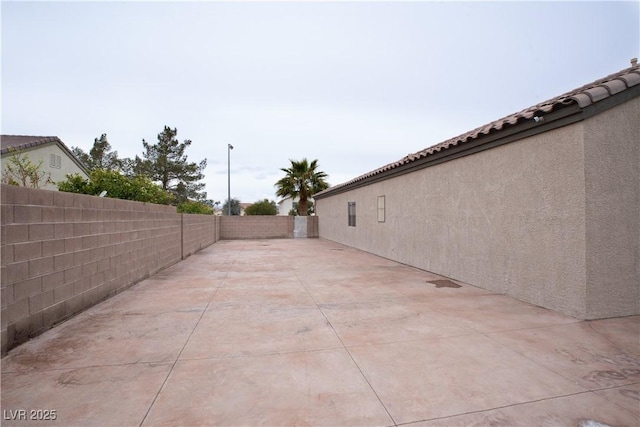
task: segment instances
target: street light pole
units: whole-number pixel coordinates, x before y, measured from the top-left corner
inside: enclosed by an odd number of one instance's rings
[[[230,187],[230,152],[234,147],[230,144],[228,144],[228,215],[231,216],[231,206]]]

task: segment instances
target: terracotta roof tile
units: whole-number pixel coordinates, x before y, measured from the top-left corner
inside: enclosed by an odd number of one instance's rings
[[[17,135],[0,135],[0,154],[4,154],[8,153],[10,149],[22,150],[43,145],[50,143],[57,144],[82,171],[87,174],[89,173],[87,169],[66,145],[56,136],[39,136]]]
[[[487,124],[417,152],[412,153],[397,161],[390,163],[344,183],[331,187],[317,195],[356,183],[382,173],[453,147],[469,142],[485,135],[502,130],[510,126],[540,117],[544,114],[564,108],[576,103],[580,108],[584,108],[623,91],[640,84],[640,65],[634,64],[632,67],[625,69],[563,94]]]
[[[8,152],[10,148],[21,149],[30,148],[52,142],[61,142],[58,137],[52,136],[38,136],[16,135],[0,135],[0,151],[3,155]]]
[[[638,66],[637,66],[635,67],[636,71],[635,73],[631,73],[621,76],[620,75],[620,80],[624,81],[628,88],[635,85],[640,84],[640,72],[638,72]]]
[[[626,84],[623,80],[617,79],[618,80],[613,80],[604,84],[603,84],[608,90],[610,94],[610,95],[614,95],[627,89],[627,85]]]

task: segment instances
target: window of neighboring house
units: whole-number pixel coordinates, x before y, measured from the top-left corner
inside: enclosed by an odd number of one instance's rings
[[[378,222],[385,222],[385,196],[378,196],[377,201],[377,218]]]
[[[356,203],[354,202],[348,202],[348,226],[356,227]]]
[[[56,154],[51,154],[50,157],[50,168],[60,169],[61,167],[61,156],[55,155]]]

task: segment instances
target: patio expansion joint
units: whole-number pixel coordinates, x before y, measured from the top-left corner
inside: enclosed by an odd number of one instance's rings
[[[398,425],[386,406],[373,386],[364,373],[362,369],[358,364],[349,349],[345,344],[320,306],[304,284],[304,283],[295,270],[293,272],[301,285],[312,300],[324,318],[327,323],[331,328],[333,332],[342,345],[345,350],[365,381],[385,411],[387,415],[392,422],[394,427]]]
[[[210,360],[224,360],[243,359],[276,356],[282,356],[294,354],[319,353],[342,349],[345,348],[342,346],[338,346],[332,347],[314,349],[304,350],[278,351],[273,352],[257,353],[219,356],[205,357],[191,357],[181,358],[180,361]]]
[[[452,414],[440,417],[430,418],[418,420],[397,424],[395,426],[411,426],[412,424],[435,421],[444,420],[455,417],[482,413],[492,411],[520,406],[535,403],[549,401],[561,398],[576,396],[586,394],[596,394],[591,390],[586,390],[578,392],[560,395],[527,401],[520,402],[507,405],[499,406],[478,410]],[[622,409],[626,409],[617,405],[615,405]]]
[[[159,388],[147,410],[141,420],[139,426],[143,425],[156,402],[160,394],[164,388],[176,365],[194,333],[201,321],[203,317],[217,293],[220,287],[217,287],[209,299],[204,309],[201,313],[197,321],[175,359],[172,363],[170,361],[171,366],[160,387]],[[224,281],[235,263],[235,260],[229,267],[222,280]]]
[[[566,322],[544,325],[515,328],[496,330],[490,331],[486,331],[474,329],[477,333],[489,336],[489,335],[493,335],[503,333],[523,331],[532,330],[536,330],[547,329],[566,326],[569,325],[584,322],[578,319],[573,319]]]
[[[588,328],[596,334],[601,337],[614,347],[617,351],[621,352],[625,352],[623,350],[619,348],[618,344],[613,341],[607,336],[596,329],[593,328],[593,320],[585,320],[584,322]]]
[[[446,339],[462,337],[475,335],[479,335],[479,333],[474,330],[470,332],[460,333],[442,336],[426,337],[406,339],[399,340],[393,341],[376,342],[363,344],[357,344],[346,346],[349,348],[356,348],[371,347],[393,345],[398,344],[411,343],[415,343],[427,341],[446,340]]]
[[[570,378],[562,372],[559,372],[549,367],[542,364],[538,361],[530,357],[524,352],[519,351],[508,346],[494,339],[492,336],[501,333],[514,331],[515,330],[508,330],[506,331],[491,332],[483,333],[478,333],[496,344],[501,346],[508,350],[521,356],[544,369],[545,369],[572,383],[577,386],[582,388],[589,392],[597,391],[605,389],[618,387],[618,386],[598,388],[587,388],[577,382],[574,378]],[[538,327],[517,329],[515,331],[544,329],[564,326],[568,324],[580,323],[585,321],[578,321],[562,324]],[[626,353],[616,346],[615,349],[622,353]]]
[[[595,392],[600,391],[601,391],[619,388],[622,387],[626,387],[638,385],[640,386],[640,382],[634,382],[634,383],[623,385],[625,386],[616,386],[606,387],[599,389],[591,390],[593,393],[608,401],[619,408],[621,410],[623,410],[630,413],[635,416],[635,414],[628,409],[618,404],[618,402],[609,399],[607,396],[599,395]]]

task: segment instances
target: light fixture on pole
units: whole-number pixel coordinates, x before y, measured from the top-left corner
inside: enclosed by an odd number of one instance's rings
[[[230,152],[234,147],[230,144],[228,144],[228,203],[228,215],[231,216],[231,206],[230,187]]]

